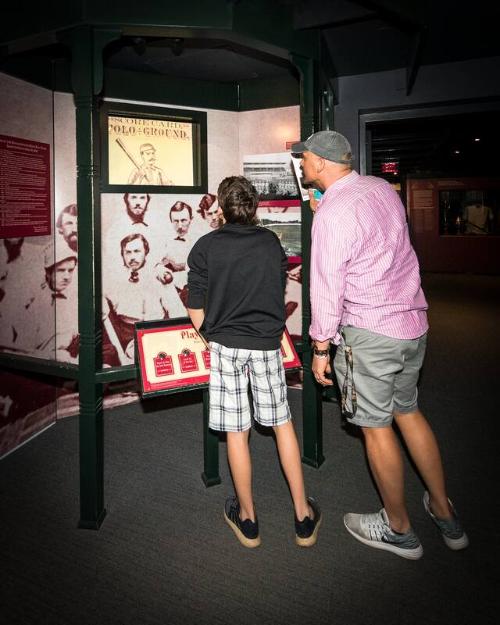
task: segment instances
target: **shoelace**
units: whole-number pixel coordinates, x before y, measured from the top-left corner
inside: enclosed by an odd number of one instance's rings
[[[364,515],[361,520],[361,527],[369,533],[371,539],[379,540],[388,533],[391,533],[391,530],[387,523],[384,520],[380,512],[376,513],[371,513]]]

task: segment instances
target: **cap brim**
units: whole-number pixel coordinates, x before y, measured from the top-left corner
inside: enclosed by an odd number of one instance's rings
[[[307,147],[305,146],[305,142],[298,142],[291,145],[291,152],[294,153],[301,154],[306,151],[307,151]]]

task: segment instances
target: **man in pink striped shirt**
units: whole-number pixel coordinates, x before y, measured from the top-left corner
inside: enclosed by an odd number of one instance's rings
[[[344,518],[345,527],[357,540],[372,547],[387,550],[408,559],[419,559],[423,553],[422,545],[411,527],[405,503],[402,453],[392,425],[394,420],[428,489],[424,494],[424,507],[440,530],[446,544],[453,550],[465,548],[469,542],[446,492],[440,453],[434,434],[417,404],[417,382],[425,354],[427,323],[427,303],[421,287],[418,262],[410,241],[404,208],[397,194],[385,180],[369,176],[361,176],[351,169],[352,156],[350,144],[342,134],[332,131],[322,131],[312,135],[305,141],[292,146],[292,152],[302,153],[303,182],[325,192],[316,208],[312,231],[311,274],[311,336],[313,340],[313,373],[318,384],[331,385],[329,349],[332,342],[336,347],[334,368],[342,395],[342,410],[348,421],[360,427],[363,433],[370,466],[384,506],[379,512],[368,514],[347,514]]]

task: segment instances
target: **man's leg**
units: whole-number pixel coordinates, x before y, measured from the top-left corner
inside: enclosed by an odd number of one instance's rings
[[[302,520],[307,516],[313,517],[313,512],[309,507],[306,497],[300,451],[294,427],[292,422],[289,421],[281,425],[272,427],[276,436],[279,458],[289,486],[297,519]]]
[[[384,505],[392,529],[397,532],[404,533],[410,529],[410,523],[404,499],[404,470],[400,444],[392,427],[363,427],[362,430],[364,435],[367,455],[370,467]]]
[[[395,420],[405,441],[411,456],[429,492],[430,506],[434,514],[441,518],[450,518],[452,514],[446,493],[443,467],[439,448],[434,434],[423,414],[418,410],[406,413],[394,413]]]
[[[242,520],[249,519],[255,523],[255,514],[252,491],[252,468],[249,444],[249,435],[250,429],[242,432],[227,432],[227,446],[228,460],[236,492],[240,506],[240,517]]]

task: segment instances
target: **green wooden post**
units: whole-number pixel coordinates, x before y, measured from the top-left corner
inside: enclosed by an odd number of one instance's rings
[[[303,316],[302,329],[303,392],[302,396],[303,418],[303,462],[317,468],[324,462],[323,447],[322,418],[322,392],[314,380],[311,369],[312,357],[309,336],[309,329],[311,318],[309,295],[311,241],[310,236],[313,215],[308,202],[302,202],[302,312]],[[317,94],[315,88],[315,68],[313,59],[293,54],[291,60],[299,70],[300,81],[301,138],[304,139],[317,130],[316,117],[316,104]]]
[[[206,487],[221,484],[221,479],[219,473],[219,439],[217,435],[209,429],[209,393],[208,389],[203,389],[203,429],[204,461],[204,471],[201,476]]]
[[[96,376],[102,366],[101,308],[100,205],[99,185],[100,173],[98,164],[99,144],[99,131],[97,95],[102,90],[102,47],[116,35],[102,31],[95,32],[90,26],[82,26],[65,33],[62,39],[70,45],[72,53],[72,78],[76,115],[78,235],[78,311],[80,340],[79,363],[79,388],[80,404],[79,427],[80,475],[80,515],[79,528],[98,529],[105,516],[103,478],[104,456],[103,421],[103,387]]]

